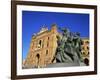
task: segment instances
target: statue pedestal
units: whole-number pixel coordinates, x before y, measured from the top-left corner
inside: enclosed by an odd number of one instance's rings
[[[52,64],[48,64],[46,67],[46,68],[57,67],[69,67],[76,66],[80,66],[80,64],[78,63],[56,63]]]
[[[87,66],[83,63],[78,64],[80,63],[52,63],[54,64],[49,64],[45,67],[42,68],[50,68],[63,67],[71,67],[78,66],[76,67],[81,66]],[[33,69],[38,67],[32,66],[23,66],[23,69],[28,69],[33,68]]]

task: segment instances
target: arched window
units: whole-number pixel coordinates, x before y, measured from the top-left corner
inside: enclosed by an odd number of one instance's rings
[[[40,39],[39,44],[41,47],[42,42]]]
[[[49,45],[49,37],[46,39],[48,39],[47,42],[47,48]]]
[[[83,52],[83,55],[85,55],[85,52]]]
[[[89,47],[87,45],[87,50],[89,50]]]
[[[49,36],[48,39],[49,41]]]
[[[89,65],[89,61],[86,57],[84,60],[84,63],[88,66]]]
[[[38,48],[41,48],[42,44],[42,40],[39,40],[38,44]]]
[[[49,41],[47,41],[47,48],[49,45]]]
[[[39,60],[40,56],[38,53],[36,56]]]
[[[48,50],[46,50],[46,55],[48,55]]]
[[[89,51],[88,54],[89,56]]]
[[[84,42],[88,45],[89,43],[89,41]]]
[[[40,56],[38,53],[36,56],[37,62],[37,66],[39,64],[39,60]]]

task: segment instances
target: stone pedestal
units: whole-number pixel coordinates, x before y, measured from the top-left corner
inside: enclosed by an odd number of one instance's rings
[[[80,64],[76,63],[53,63],[55,64],[50,64],[46,66],[46,68],[55,67],[67,67],[76,66],[80,66]]]

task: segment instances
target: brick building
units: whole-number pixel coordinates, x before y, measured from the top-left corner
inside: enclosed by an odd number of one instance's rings
[[[24,61],[24,65],[39,67],[43,67],[47,65],[48,64],[52,63],[52,61],[54,57],[57,46],[57,37],[56,36],[58,35],[57,28],[57,27],[54,23],[51,27],[51,30],[47,30],[49,29],[43,27],[40,31],[40,32],[33,36],[30,44],[30,48],[25,62]]]
[[[83,62],[87,64],[85,65],[89,65],[89,39],[87,38],[82,38],[82,51],[81,49],[83,60],[85,61]]]

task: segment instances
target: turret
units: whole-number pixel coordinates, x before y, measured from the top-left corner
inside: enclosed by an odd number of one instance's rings
[[[56,24],[52,24],[51,27],[51,31],[54,33],[58,32],[57,31],[57,25]]]

